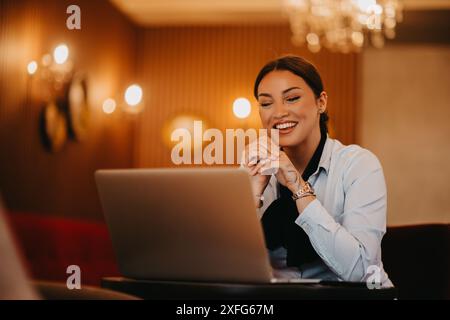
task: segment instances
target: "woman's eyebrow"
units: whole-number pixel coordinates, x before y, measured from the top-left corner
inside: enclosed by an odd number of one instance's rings
[[[282,91],[282,94],[285,94],[290,91],[294,89],[298,89],[303,90],[299,87],[291,87],[287,89]]]
[[[282,91],[282,94],[285,94],[290,91],[294,89],[298,89],[303,90],[299,87],[291,87]],[[268,93],[260,93],[259,95],[258,93],[258,98],[262,96],[267,97],[273,98],[271,97],[273,96]]]

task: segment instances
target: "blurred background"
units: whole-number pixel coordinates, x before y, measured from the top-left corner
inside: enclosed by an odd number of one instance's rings
[[[0,0],[0,191],[8,211],[101,221],[103,217],[94,182],[94,171],[99,168],[172,167],[170,153],[174,144],[170,140],[170,130],[195,119],[203,121],[207,128],[251,128],[260,126],[257,106],[252,94],[254,80],[260,68],[270,60],[287,53],[299,55],[313,62],[321,73],[329,97],[330,135],[346,144],[359,144],[375,153],[383,164],[388,188],[388,224],[450,223],[450,105],[450,0],[402,0],[401,15],[385,22],[385,26],[395,30],[387,31],[385,40],[378,38],[362,42],[360,33],[352,33],[352,46],[341,45],[334,47],[318,43],[317,37],[292,37],[296,27],[292,11],[296,1],[264,0],[191,1],[173,0],[90,0],[74,1],[52,0]],[[233,111],[233,102],[240,97],[248,99],[251,108],[248,117],[240,118]],[[80,28],[69,29],[72,11],[67,8],[75,3],[80,9]],[[374,5],[375,1],[362,1],[361,5]]]

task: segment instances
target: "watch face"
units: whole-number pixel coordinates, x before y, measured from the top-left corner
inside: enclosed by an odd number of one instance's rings
[[[70,84],[68,95],[68,104],[67,113],[69,125],[69,133],[71,137],[76,140],[82,140],[86,135],[88,126],[89,118],[89,108],[87,100],[87,85],[85,77],[81,75],[75,75]]]

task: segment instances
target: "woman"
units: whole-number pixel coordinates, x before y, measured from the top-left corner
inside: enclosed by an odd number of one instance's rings
[[[263,166],[267,166],[267,161],[244,161],[243,165],[250,174],[256,205],[260,213],[275,277],[286,277],[318,278],[328,280],[363,281],[374,281],[384,287],[393,286],[383,268],[381,257],[381,241],[386,229],[386,188],[382,167],[374,154],[356,145],[345,146],[327,135],[327,97],[319,73],[311,63],[297,56],[286,56],[271,62],[264,66],[258,75],[254,87],[254,94],[260,105],[259,112],[263,127],[267,129],[278,129],[280,150],[277,159],[279,166],[277,173],[271,176],[261,174]],[[270,152],[266,159],[276,159]]]

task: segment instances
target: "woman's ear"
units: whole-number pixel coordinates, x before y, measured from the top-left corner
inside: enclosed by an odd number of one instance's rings
[[[320,113],[324,113],[326,111],[327,105],[327,93],[324,91],[322,91],[318,99],[317,98],[318,104],[318,112]]]

